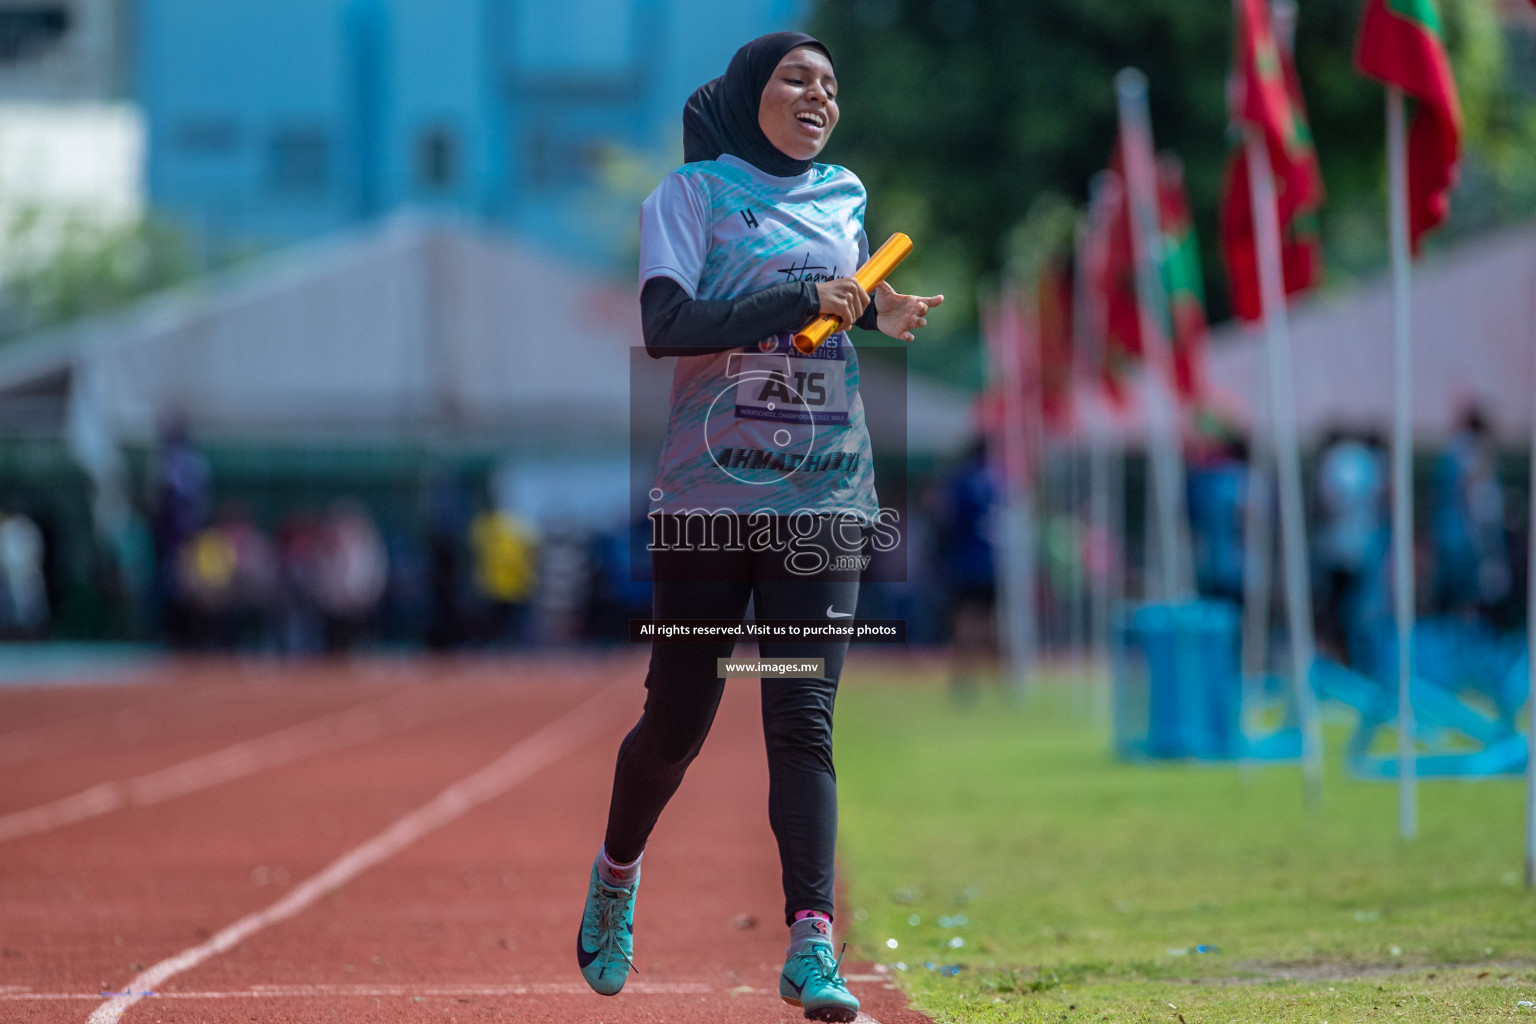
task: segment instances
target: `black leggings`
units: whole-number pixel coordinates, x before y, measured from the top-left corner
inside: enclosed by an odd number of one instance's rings
[[[769,818],[779,846],[787,921],[797,910],[833,911],[834,858],[837,821],[835,770],[832,755],[832,714],[848,641],[816,638],[802,641],[764,641],[759,644],[762,658],[824,658],[823,676],[794,678],[764,677],[761,683],[762,714],[770,777]],[[727,682],[717,677],[717,658],[732,656],[733,640],[714,642],[655,642],[652,646],[643,716],[620,744],[605,841],[609,856],[622,863],[639,857],[658,818],[705,741]],[[654,614],[657,619],[742,619],[750,595],[757,619],[827,619],[830,612],[852,614],[857,603],[860,571],[832,565],[808,575],[787,571],[784,553],[741,551],[656,551],[651,554],[655,571]]]

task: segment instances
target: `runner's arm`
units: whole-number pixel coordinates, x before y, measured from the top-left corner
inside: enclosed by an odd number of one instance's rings
[[[786,282],[730,300],[691,300],[681,286],[669,277],[659,276],[646,281],[641,294],[642,325],[647,353],[655,358],[712,354],[744,347],[780,332],[798,330],[821,310],[815,282]],[[875,329],[874,302],[869,303],[857,324],[863,329]]]

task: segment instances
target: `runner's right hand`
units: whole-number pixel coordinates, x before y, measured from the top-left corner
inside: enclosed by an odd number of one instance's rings
[[[816,284],[820,313],[837,317],[845,326],[855,323],[863,313],[871,298],[854,278],[840,278]]]

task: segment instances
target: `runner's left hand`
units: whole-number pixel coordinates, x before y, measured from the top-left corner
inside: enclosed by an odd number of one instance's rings
[[[901,294],[883,280],[877,287],[873,296],[877,311],[877,326],[881,332],[891,337],[907,342],[914,341],[913,331],[927,325],[926,315],[930,309],[939,305],[944,301],[943,295],[919,296]]]

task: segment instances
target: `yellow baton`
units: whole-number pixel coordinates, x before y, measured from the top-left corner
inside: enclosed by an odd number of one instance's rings
[[[861,288],[872,295],[874,290],[913,250],[913,242],[906,234],[898,232],[891,235],[881,247],[856,271],[854,278]],[[802,354],[811,354],[843,325],[840,318],[827,314],[822,314],[794,336],[794,347]]]

